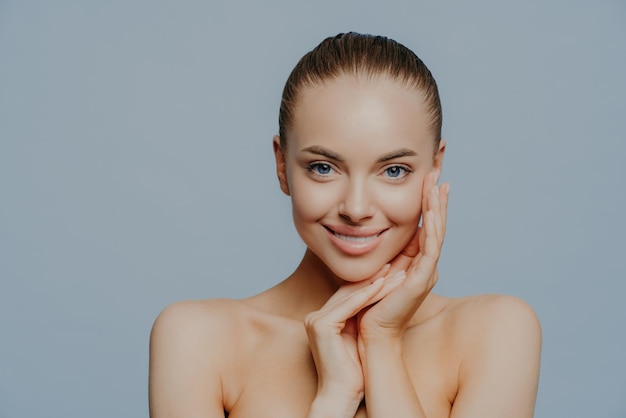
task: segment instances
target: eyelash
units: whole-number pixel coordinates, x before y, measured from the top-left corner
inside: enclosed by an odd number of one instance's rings
[[[404,173],[396,177],[394,177],[388,176],[389,179],[393,181],[400,181],[413,172],[409,167],[402,165],[395,164],[384,168],[383,172],[387,173],[388,174],[390,169],[399,169],[403,171]]]
[[[320,178],[326,178],[331,174],[330,172],[326,174],[319,173],[316,169],[323,166],[328,168],[331,172],[336,170],[329,164],[324,162],[313,162],[309,164],[308,164],[306,168],[311,174]]]
[[[306,169],[314,176],[321,178],[328,178],[335,170],[330,164],[323,162],[316,161],[318,162],[313,162],[307,165]],[[413,172],[413,170],[408,167],[404,165],[395,164],[384,168],[383,173],[389,174],[389,170],[394,169],[399,169],[403,171],[399,176],[395,177],[387,176],[389,180],[396,182],[400,181]],[[318,172],[317,169],[322,167],[325,169],[329,170],[329,172],[325,174]]]

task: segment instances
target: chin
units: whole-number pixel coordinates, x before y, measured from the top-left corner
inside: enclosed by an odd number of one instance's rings
[[[338,263],[341,265],[326,265],[329,270],[338,278],[344,281],[353,283],[362,281],[373,278],[375,274],[379,272],[382,267],[384,266],[385,262],[374,263],[370,261],[356,259],[350,262]]]
[[[336,252],[323,252],[317,253],[314,248],[307,246],[307,255],[313,262],[319,268],[325,269],[328,273],[341,281],[355,283],[374,278],[377,273],[395,256],[394,252],[387,251],[383,252],[375,252],[360,256],[348,256],[339,254]]]

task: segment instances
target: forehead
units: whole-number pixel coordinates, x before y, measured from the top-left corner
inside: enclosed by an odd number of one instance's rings
[[[337,78],[303,88],[298,97],[294,113],[293,124],[290,130],[289,141],[299,148],[314,144],[332,147],[343,146],[347,148],[365,146],[383,151],[389,148],[408,147],[422,150],[433,146],[434,136],[430,124],[431,120],[419,91],[387,76],[365,77],[343,75]]]

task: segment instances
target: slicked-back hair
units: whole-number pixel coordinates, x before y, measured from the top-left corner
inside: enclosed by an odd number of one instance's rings
[[[437,85],[430,71],[415,53],[400,43],[386,37],[350,32],[325,39],[316,47],[301,58],[289,76],[283,91],[279,114],[279,131],[281,146],[284,150],[288,141],[287,134],[292,125],[299,95],[303,88],[317,85],[344,75],[351,75],[368,78],[387,76],[421,95],[426,110],[431,117],[431,127],[433,131],[436,151],[441,138],[442,110]]]

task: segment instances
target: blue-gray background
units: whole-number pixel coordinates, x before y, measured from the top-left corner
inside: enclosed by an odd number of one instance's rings
[[[278,192],[270,140],[277,131],[277,111],[283,82],[298,58],[326,36],[349,30],[389,35],[413,49],[426,61],[439,82],[444,108],[444,134],[449,144],[443,177],[452,184],[448,233],[437,292],[450,296],[483,293],[515,294],[532,304],[542,321],[545,339],[536,417],[626,417],[626,324],[624,252],[625,214],[626,4],[622,1],[314,1],[69,1],[0,1],[0,417],[147,417],[148,338],[153,319],[166,304],[182,299],[246,296],[265,289],[292,272],[304,249],[291,224],[289,200]]]

